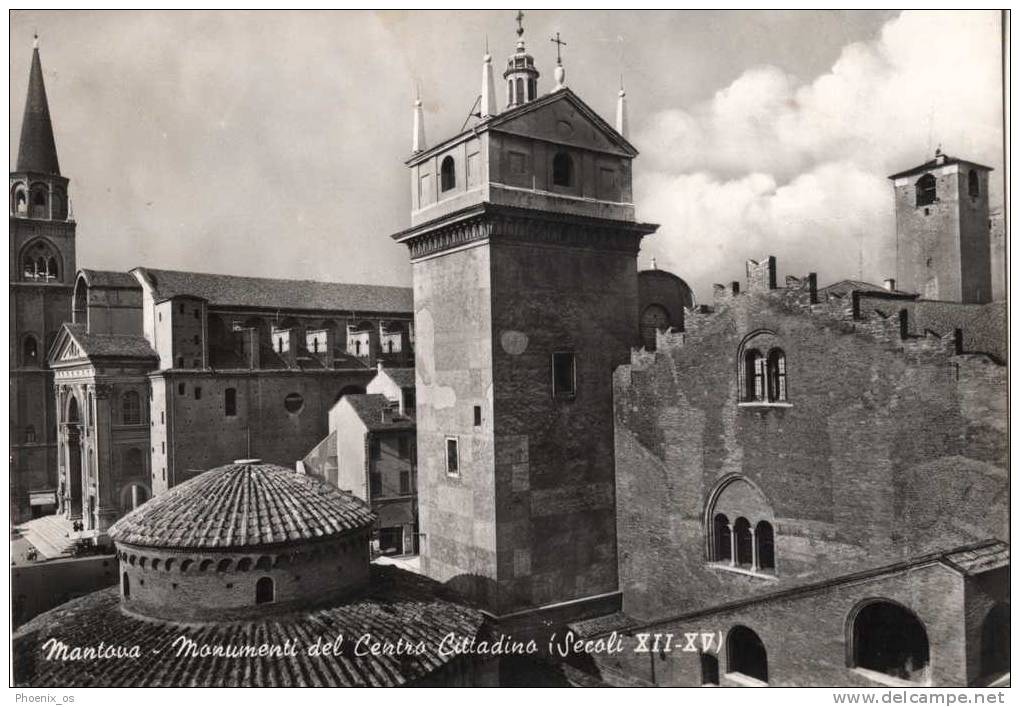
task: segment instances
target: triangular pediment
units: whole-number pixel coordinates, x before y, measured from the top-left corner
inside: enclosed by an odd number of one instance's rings
[[[48,353],[48,361],[51,366],[58,363],[63,363],[80,361],[87,358],[85,351],[69,330],[66,323],[59,332],[55,340]]]
[[[541,139],[586,149],[632,157],[637,155],[636,149],[621,135],[569,89],[562,89],[493,118],[488,125],[488,129],[534,139]]]

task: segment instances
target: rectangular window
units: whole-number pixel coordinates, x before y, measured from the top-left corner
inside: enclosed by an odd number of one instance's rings
[[[165,454],[165,442],[161,442],[161,453],[164,454]]]
[[[457,438],[451,437],[446,438],[446,468],[448,476],[459,476],[459,461],[458,442]]]
[[[232,388],[227,388],[224,393],[224,412],[225,416],[236,416],[236,389]]]
[[[194,396],[196,400],[197,400],[201,399],[202,395],[202,388],[197,386],[196,386],[194,390]]]
[[[477,405],[473,407],[474,413],[474,426],[481,426],[482,422],[482,407]]]
[[[553,394],[557,397],[574,397],[576,390],[576,369],[575,354],[571,352],[557,352],[552,354],[553,376]]]
[[[372,472],[370,475],[370,492],[371,496],[376,497],[382,495],[382,485],[381,474],[378,472]]]
[[[165,411],[161,411],[160,414],[161,424],[165,424]]]
[[[186,391],[186,386],[184,382],[178,384],[178,394],[181,395],[185,395]]]
[[[410,488],[410,473],[408,470],[400,471],[400,495],[408,495],[411,493]]]
[[[199,309],[195,309],[194,312],[194,317],[197,319],[201,318],[200,317],[200,311]]]
[[[399,455],[401,459],[407,459],[409,456],[409,439],[406,437],[401,437],[398,439],[399,449]]]
[[[180,313],[184,313],[185,311],[185,306],[182,302],[179,306],[179,309]]]
[[[374,438],[370,440],[370,458],[375,461],[381,460],[381,447],[378,439]]]

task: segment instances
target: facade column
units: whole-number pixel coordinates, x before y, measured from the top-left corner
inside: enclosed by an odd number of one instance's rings
[[[94,451],[94,469],[91,469],[96,499],[94,529],[102,535],[116,520],[118,515],[115,482],[112,436],[112,409],[111,399],[113,392],[113,386],[106,384],[96,384],[95,389],[95,433],[92,447]]]
[[[731,550],[730,565],[734,568],[737,564],[737,550],[738,546],[737,539],[733,523],[729,523],[728,526],[730,533],[730,540]]]
[[[752,559],[752,571],[757,572],[759,571],[759,557],[754,526],[749,529],[751,539]]]

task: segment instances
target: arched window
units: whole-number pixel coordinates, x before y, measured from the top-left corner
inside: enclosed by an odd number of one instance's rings
[[[936,181],[933,175],[929,174],[925,174],[916,182],[915,186],[916,206],[920,207],[934,203],[937,197],[936,190]]]
[[[536,80],[532,78],[528,80],[528,100],[534,100],[536,96]]]
[[[272,578],[268,577],[261,577],[256,584],[256,604],[270,603],[274,601],[274,584]]]
[[[13,213],[17,215],[25,215],[27,212],[27,197],[25,188],[23,184],[18,184],[13,191],[11,208]]]
[[[785,354],[780,348],[775,348],[769,351],[767,362],[768,386],[768,396],[770,401],[775,402],[787,401],[786,363]]]
[[[130,597],[130,582],[128,574],[125,571],[122,575],[122,591],[123,597],[127,598]]]
[[[517,78],[515,82],[515,89],[517,102],[521,103],[525,102],[525,95],[523,79]]]
[[[224,392],[224,412],[225,416],[236,416],[237,412],[236,401],[236,388],[227,388]]]
[[[745,386],[745,401],[765,401],[765,361],[761,352],[756,349],[750,349],[744,354]]]
[[[705,653],[700,653],[701,681],[701,686],[719,686],[719,666],[718,657],[710,653]]]
[[[970,169],[968,175],[968,193],[970,197],[975,198],[980,197],[980,183],[979,176],[976,170]]]
[[[448,191],[453,189],[456,185],[455,163],[453,157],[448,155],[444,157],[441,163],[441,191]]]
[[[135,391],[127,391],[122,395],[121,400],[122,424],[127,425],[136,425],[141,423],[141,406],[139,394]]]
[[[32,187],[31,208],[31,214],[33,218],[43,218],[47,217],[46,209],[47,203],[47,194],[44,186],[41,185]]]
[[[28,280],[40,280],[47,281],[59,278],[59,261],[56,250],[44,240],[39,239],[31,243],[22,253],[22,269],[23,277]]]
[[[515,104],[514,82],[511,78],[508,82],[507,104],[511,106]]]
[[[668,329],[670,325],[669,315],[666,309],[662,306],[658,304],[649,304],[641,314],[640,321],[640,331],[643,345],[647,351],[655,351],[657,345],[656,332],[662,330]]]
[[[741,625],[736,625],[728,634],[726,643],[727,663],[727,670],[731,673],[738,673],[765,683],[768,683],[767,653],[761,640],[753,630]]]
[[[744,566],[749,568],[753,566],[753,544],[751,534],[751,526],[749,521],[745,517],[740,517],[734,522],[733,531],[735,536],[736,562],[737,566]]]
[[[553,184],[557,186],[569,187],[573,185],[574,180],[573,169],[573,163],[570,155],[564,152],[559,152],[554,156],[553,163]]]
[[[1010,671],[1010,612],[1009,605],[1000,603],[993,606],[986,616],[982,625],[981,640],[981,653],[980,676],[979,684],[986,685],[996,678]]]
[[[30,366],[34,366],[38,365],[39,361],[38,343],[34,336],[29,335],[25,337],[23,345],[23,365]]]
[[[723,562],[732,560],[732,542],[729,521],[725,514],[720,513],[715,515],[713,522],[713,542],[714,548],[712,560]]]
[[[758,569],[765,570],[771,570],[775,568],[774,533],[771,523],[764,521],[759,521],[755,528],[755,542],[757,547],[758,565]]]
[[[911,611],[900,605],[889,601],[875,601],[859,609],[853,619],[852,632],[852,667],[878,672],[899,679],[915,682],[926,682],[929,660],[929,645],[925,628]]]

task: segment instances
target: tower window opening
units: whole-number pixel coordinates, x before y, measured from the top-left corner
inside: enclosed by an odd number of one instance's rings
[[[569,187],[573,186],[574,178],[574,174],[573,163],[570,155],[564,152],[559,152],[554,156],[553,163],[553,184],[557,186]]]
[[[38,345],[34,336],[29,335],[25,338],[23,348],[23,364],[28,365],[38,365]]]
[[[454,189],[456,185],[455,163],[453,157],[448,155],[442,160],[441,167],[441,191],[445,192]]]
[[[968,193],[970,197],[975,198],[980,197],[980,183],[979,176],[976,170],[970,169],[968,175]]]
[[[746,383],[745,400],[752,401],[761,401],[765,399],[765,361],[760,351],[756,349],[751,349],[745,355],[745,379]]]
[[[446,440],[446,471],[448,476],[460,476],[459,465],[459,458],[458,439],[454,437],[448,437]]]
[[[713,548],[712,559],[721,562],[727,562],[731,560],[732,556],[732,546],[731,533],[729,521],[725,514],[716,514],[713,520]]]
[[[934,176],[930,174],[925,174],[916,182],[915,186],[916,206],[924,206],[935,203],[937,197],[936,188],[936,181]]]
[[[525,99],[524,84],[523,79],[519,78],[515,80],[515,88],[517,100],[518,103],[524,103]]]
[[[740,517],[734,522],[733,531],[735,537],[736,565],[748,568],[753,567],[753,542],[750,523],[745,517]]]
[[[786,401],[787,397],[786,374],[786,362],[784,352],[780,349],[776,348],[771,350],[768,355],[767,364],[769,401],[776,402]]]
[[[527,83],[528,87],[528,100],[530,101],[535,99],[536,95],[536,79],[529,79]]]
[[[237,412],[236,401],[236,388],[227,388],[224,392],[224,412],[225,416],[236,416]]]

